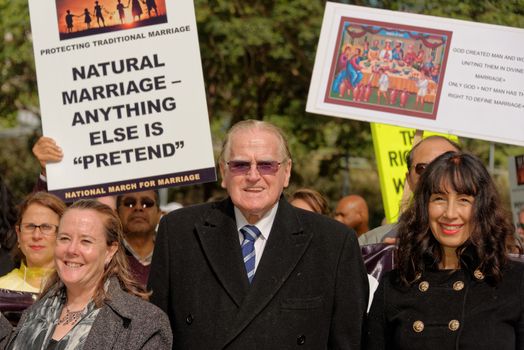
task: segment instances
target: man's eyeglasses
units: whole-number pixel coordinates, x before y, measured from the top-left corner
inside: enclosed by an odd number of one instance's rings
[[[519,228],[523,230],[524,230],[524,223],[517,223],[517,228]]]
[[[271,175],[276,173],[279,169],[281,162],[273,161],[260,161],[256,163],[256,167],[258,172],[262,175]],[[242,161],[231,161],[227,162],[230,172],[234,175],[245,175],[250,171],[251,167],[251,162],[246,161]]]
[[[138,204],[141,208],[145,209],[147,208],[151,208],[156,205],[155,201],[149,198],[143,198],[137,201],[137,199],[133,198],[124,198],[122,202],[122,206],[129,208],[134,208]]]
[[[414,168],[416,173],[419,175],[422,175],[423,171],[424,172],[428,165],[428,163],[419,163],[415,165],[411,168]]]
[[[23,234],[33,234],[37,228],[38,228],[43,235],[52,235],[56,233],[58,228],[58,226],[53,224],[45,223],[43,223],[39,225],[37,225],[33,223],[24,223],[19,225],[20,232]]]

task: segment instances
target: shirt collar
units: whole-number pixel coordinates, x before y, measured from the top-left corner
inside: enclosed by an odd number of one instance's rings
[[[143,258],[135,252],[129,243],[124,239],[123,238],[123,243],[124,247],[128,250],[130,254],[134,256],[142,265],[147,266],[151,264],[152,259],[153,251],[147,256]]]
[[[276,214],[278,207],[278,201],[259,221],[254,224],[260,231],[262,236],[266,241],[268,238],[271,230]],[[234,210],[235,216],[238,232],[244,226],[250,224],[239,209],[235,205]]]

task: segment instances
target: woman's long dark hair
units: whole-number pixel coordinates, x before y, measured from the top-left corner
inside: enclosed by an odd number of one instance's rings
[[[420,178],[409,207],[401,216],[399,220],[399,243],[397,261],[401,283],[407,286],[415,282],[429,265],[437,266],[442,260],[443,253],[439,243],[432,234],[430,228],[428,209],[431,195],[437,193],[445,193],[452,190],[460,194],[469,195],[475,197],[471,221],[471,234],[469,239],[456,249],[457,255],[462,264],[461,256],[466,249],[473,252],[476,266],[461,266],[473,270],[479,268],[485,275],[488,281],[495,283],[502,279],[501,270],[506,261],[505,241],[507,237],[513,234],[513,227],[509,214],[502,206],[498,192],[492,179],[482,162],[475,156],[460,152],[448,152],[433,160]]]

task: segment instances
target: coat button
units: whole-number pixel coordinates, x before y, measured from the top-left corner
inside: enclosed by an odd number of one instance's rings
[[[413,323],[413,330],[418,333],[422,332],[424,329],[424,323],[422,321],[418,320]]]
[[[187,315],[185,320],[187,324],[192,324],[193,320],[193,316],[190,314],[188,315]]]
[[[464,287],[464,282],[462,281],[457,281],[453,283],[453,288],[455,291],[459,291],[463,289]]]
[[[474,272],[474,276],[476,279],[481,281],[482,280],[485,278],[484,274],[478,269],[477,268]]]
[[[451,331],[455,331],[459,329],[460,325],[460,322],[457,320],[451,320],[448,325],[448,327]]]
[[[303,335],[301,335],[297,337],[297,345],[304,345],[306,340],[306,337]]]
[[[429,288],[429,282],[425,281],[423,281],[419,283],[419,290],[422,292],[426,292]]]

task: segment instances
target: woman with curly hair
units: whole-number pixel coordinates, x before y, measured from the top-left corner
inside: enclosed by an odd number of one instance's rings
[[[503,209],[494,183],[481,161],[472,155],[459,152],[447,152],[430,163],[418,182],[410,208],[400,217],[397,268],[384,276],[375,294],[369,316],[368,339],[368,349],[499,349],[524,349],[524,264],[509,260],[505,248],[505,241],[514,231],[509,214]]]

